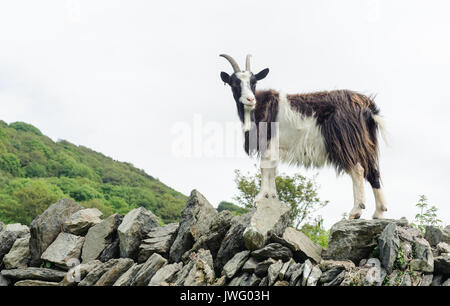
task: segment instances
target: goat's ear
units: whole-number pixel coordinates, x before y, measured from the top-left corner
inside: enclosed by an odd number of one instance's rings
[[[269,69],[267,68],[265,69],[264,69],[255,75],[255,76],[258,81],[264,79],[267,75],[269,73]]]
[[[220,75],[223,82],[227,84],[230,84],[230,75],[229,75],[225,72],[221,72]]]

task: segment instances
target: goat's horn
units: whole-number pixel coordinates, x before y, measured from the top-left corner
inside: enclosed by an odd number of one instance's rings
[[[246,58],[246,71],[251,71],[250,66],[250,62],[251,54],[248,54]]]
[[[229,61],[232,66],[235,73],[241,71],[237,63],[231,56],[224,54],[220,54],[221,57],[223,57]]]

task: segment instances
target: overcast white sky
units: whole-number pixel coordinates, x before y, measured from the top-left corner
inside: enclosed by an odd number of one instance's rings
[[[233,169],[252,170],[255,161],[249,160],[239,148],[234,157],[203,154],[180,157],[173,152],[174,128],[184,125],[205,141],[216,126],[230,132],[229,124],[238,120],[231,92],[219,79],[220,70],[230,72],[231,66],[217,54],[226,53],[233,55],[243,65],[246,53],[252,53],[254,71],[268,67],[272,70],[259,87],[279,89],[291,93],[344,88],[377,95],[376,100],[389,128],[390,146],[381,146],[381,170],[388,206],[387,217],[413,219],[416,212],[414,205],[422,193],[426,195],[446,224],[450,224],[449,118],[450,24],[448,1],[321,0],[317,1],[137,1],[55,0],[51,1],[3,1],[0,5],[0,119],[10,122],[21,121],[32,123],[53,139],[66,139],[76,144],[84,145],[119,160],[130,162],[174,188],[186,194],[196,187],[216,206],[221,200],[231,200],[235,193]],[[329,227],[353,207],[351,180],[346,176],[337,177],[332,169],[309,171],[283,166],[280,171],[290,174],[297,172],[311,176],[316,172],[322,198],[331,203],[319,212]],[[367,203],[363,218],[370,218],[374,210],[374,201],[367,183]],[[235,148],[234,142],[225,139],[222,146]],[[195,126],[200,120],[203,126],[198,130]]]

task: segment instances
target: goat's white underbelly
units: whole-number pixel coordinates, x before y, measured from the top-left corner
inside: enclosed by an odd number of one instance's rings
[[[279,152],[280,160],[289,164],[302,165],[306,167],[322,167],[327,163],[328,159],[323,136],[318,125],[315,117],[304,116],[292,109],[288,100],[285,94],[280,94],[280,99],[278,117],[279,127],[278,131],[279,135]]]

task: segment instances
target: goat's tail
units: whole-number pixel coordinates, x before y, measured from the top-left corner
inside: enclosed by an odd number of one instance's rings
[[[387,145],[389,144],[388,142],[387,131],[384,119],[379,115],[377,114],[372,115],[372,116],[378,127],[382,138]]]

